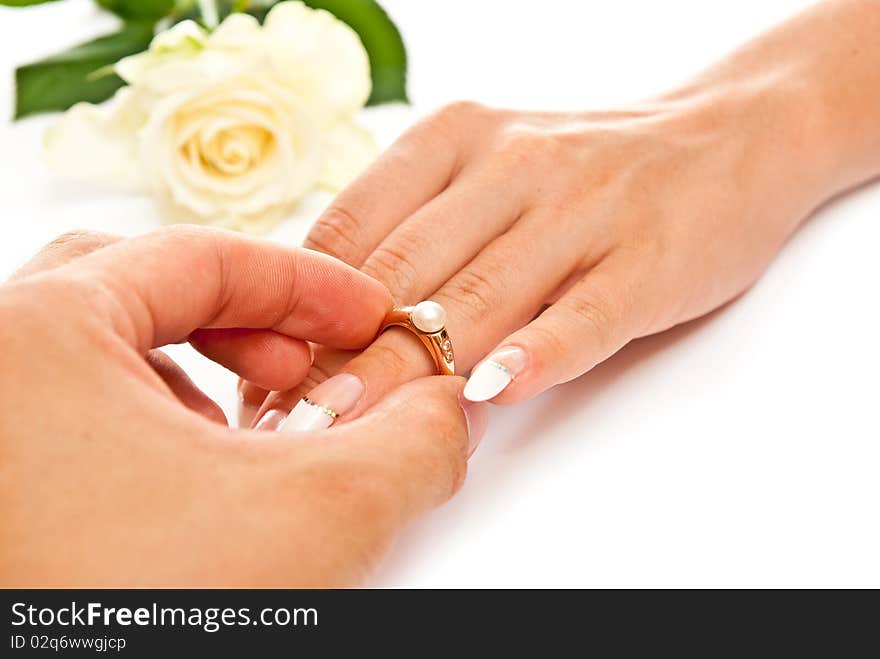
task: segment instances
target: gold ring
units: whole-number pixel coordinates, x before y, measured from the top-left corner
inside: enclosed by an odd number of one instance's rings
[[[379,335],[391,326],[403,327],[416,335],[428,350],[437,367],[438,375],[455,375],[454,353],[451,340],[445,328],[446,311],[439,303],[431,301],[423,301],[414,306],[396,308],[387,314],[379,330]]]

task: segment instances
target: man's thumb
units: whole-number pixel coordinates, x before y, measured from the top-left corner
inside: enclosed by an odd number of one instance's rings
[[[484,433],[487,421],[486,404],[474,404],[460,398],[464,380],[456,377],[434,376],[415,380],[397,389],[359,418],[341,426],[334,431],[334,439],[351,451],[368,458],[381,472],[392,489],[392,495],[405,507],[404,516],[415,515],[444,502],[458,490],[465,477],[467,460]]]

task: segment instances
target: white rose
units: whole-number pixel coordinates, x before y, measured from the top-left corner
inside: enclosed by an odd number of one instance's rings
[[[357,34],[327,12],[313,10],[298,2],[284,2],[273,7],[262,26],[249,15],[232,14],[210,35],[189,21],[156,36],[147,52],[121,60],[115,70],[128,83],[105,108],[78,103],[45,133],[47,160],[56,171],[82,179],[106,181],[131,189],[153,191],[169,221],[195,221],[251,231],[266,231],[308,191],[319,185],[337,191],[359,172],[376,153],[371,136],[353,120],[370,94],[369,61]]]

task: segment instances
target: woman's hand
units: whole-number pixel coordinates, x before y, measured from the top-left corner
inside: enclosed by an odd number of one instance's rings
[[[876,1],[852,0],[823,4],[756,41],[679,92],[625,110],[601,113],[544,113],[497,110],[469,103],[450,106],[412,128],[322,215],[305,245],[336,256],[385,283],[401,305],[429,298],[444,304],[460,373],[478,363],[464,392],[470,399],[509,403],[525,400],[554,385],[579,376],[635,338],[660,331],[703,314],[733,298],[752,284],[799,222],[824,199],[878,172],[880,95],[875,84],[880,58],[874,31],[880,19]],[[256,419],[262,427],[273,428],[304,392],[339,369],[358,375],[365,385],[359,401],[345,401],[351,418],[401,382],[433,370],[423,347],[405,331],[390,330],[358,357],[332,350],[319,351],[310,377],[296,390],[268,395]],[[261,404],[265,391],[246,383],[240,388],[245,406]],[[318,390],[309,395],[332,407],[337,403]]]
[[[743,123],[732,130],[736,110],[701,99],[672,99],[629,111],[600,114],[542,114],[498,110],[471,104],[452,105],[414,127],[363,177],[339,197],[312,229],[305,246],[339,257],[385,284],[401,305],[431,299],[444,305],[458,368],[465,371],[484,358],[496,364],[476,367],[465,391],[471,398],[507,403],[525,400],[552,386],[583,374],[633,338],[660,331],[711,310],[742,291],[755,279],[795,225],[817,199],[786,171],[771,166],[785,148],[768,134],[758,138],[755,130],[775,131],[778,126]],[[402,382],[433,370],[424,348],[405,331],[391,330],[341,368],[360,377],[367,387],[350,418]],[[268,396],[261,413],[264,429],[281,415],[265,413],[272,409],[286,410],[315,383],[338,370],[349,354],[319,349],[311,375],[296,391]],[[308,395],[333,408],[339,404],[315,391]]]
[[[411,129],[319,219],[304,245],[341,258],[384,283],[401,305],[430,298],[445,306],[458,369],[466,370],[484,358],[505,368],[477,366],[466,389],[468,396],[502,403],[519,402],[588,371],[633,338],[657,332],[711,310],[741,292],[756,278],[797,222],[817,201],[799,177],[774,165],[786,150],[781,118],[749,123],[737,107],[723,107],[714,99],[671,99],[630,111],[601,114],[542,114],[497,110],[472,104],[454,104]],[[348,417],[367,407],[403,381],[432,372],[432,364],[420,343],[404,331],[392,330],[342,367],[366,382],[365,393]],[[270,409],[286,409],[351,355],[320,349],[310,378],[296,391],[269,395],[260,414],[265,429],[278,415],[265,416]],[[336,401],[323,399],[319,402],[334,408]]]
[[[354,349],[369,342],[391,301],[385,288],[351,268],[314,252],[288,249],[221,231],[181,228],[129,240],[79,234],[55,242],[0,290],[0,309],[3,315],[0,393],[0,578],[3,586],[168,586],[353,585],[363,580],[405,522],[451,496],[464,477],[469,425],[475,442],[486,419],[477,407],[461,412],[459,378],[426,378],[400,389],[358,420],[335,431],[294,436],[228,429],[218,409],[158,347],[193,337],[218,360],[263,383],[293,386],[310,365],[308,341]]]

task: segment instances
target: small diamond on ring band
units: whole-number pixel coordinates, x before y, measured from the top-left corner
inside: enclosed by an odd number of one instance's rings
[[[380,334],[392,326],[401,327],[415,334],[430,354],[439,375],[455,375],[455,367],[453,343],[445,327],[446,311],[439,303],[429,300],[425,300],[413,306],[405,307],[396,307],[387,313],[379,329]]]
[[[327,407],[319,404],[313,401],[306,397],[303,397],[302,400],[305,403],[316,408],[326,415],[336,420],[339,416],[339,414]]]

